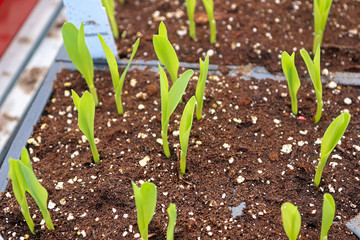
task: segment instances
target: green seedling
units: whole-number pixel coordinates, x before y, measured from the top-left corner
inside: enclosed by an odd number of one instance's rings
[[[196,38],[196,25],[194,19],[195,10],[196,6],[196,0],[185,0],[186,4],[187,11],[189,22],[189,35],[194,41]]]
[[[317,50],[318,46],[320,47],[322,42],[323,36],[323,34],[325,30],[327,20],[332,3],[332,0],[314,0],[313,2],[314,16],[314,34],[313,51],[314,55]]]
[[[91,94],[87,91],[85,92],[81,98],[80,98],[74,90],[72,90],[72,95],[74,104],[77,109],[78,113],[78,125],[80,129],[85,135],[89,142],[93,157],[95,163],[99,163],[100,159],[97,148],[96,147],[94,136],[94,129],[95,109],[95,105],[94,100]]]
[[[320,74],[320,53],[319,49],[320,47],[318,46],[316,53],[314,57],[314,60],[312,61],[308,53],[305,49],[300,49],[300,53],[303,58],[306,65],[315,90],[317,102],[317,108],[315,118],[315,123],[317,123],[320,121],[322,113],[323,102],[322,99],[322,86]]]
[[[188,102],[185,107],[181,118],[179,133],[180,144],[181,146],[180,167],[180,172],[181,176],[185,174],[186,166],[186,158],[190,133],[192,127],[194,111],[195,106],[196,102],[195,96],[193,96]]]
[[[210,28],[210,43],[213,44],[216,42],[216,22],[214,18],[214,5],[213,0],[202,0],[203,3],[208,16]]]
[[[153,38],[153,47],[154,45],[155,52],[159,60],[166,68],[169,73],[171,79],[173,83],[177,80],[178,76],[179,62],[178,58],[174,49],[167,37],[167,31],[164,23],[162,21],[159,26],[159,35],[154,35]]]
[[[155,184],[147,182],[143,183],[140,188],[132,181],[131,181],[134,193],[137,212],[137,220],[138,226],[142,240],[148,240],[148,226],[154,214],[156,206],[157,196],[157,190]]]
[[[125,78],[129,67],[137,51],[139,45],[140,39],[137,39],[137,40],[134,45],[133,51],[131,56],[126,67],[121,76],[119,74],[118,67],[115,56],[114,56],[112,52],[100,34],[98,34],[98,36],[105,54],[110,71],[115,92],[115,100],[117,108],[118,114],[123,114],[123,106],[121,97],[122,93],[122,90]]]
[[[34,229],[34,224],[32,218],[30,214],[26,197],[26,191],[30,194],[35,201],[39,208],[45,220],[46,226],[54,231],[54,227],[51,218],[50,214],[47,208],[47,204],[48,194],[45,188],[41,186],[34,173],[31,163],[30,159],[29,154],[26,148],[23,148],[21,156],[21,160],[15,160],[9,157],[9,171],[8,175],[12,182],[12,186],[14,194],[21,208],[21,211],[32,234],[35,234]]]
[[[124,4],[125,0],[120,0],[118,1],[122,4]]]
[[[322,140],[321,147],[321,154],[320,161],[316,170],[316,172],[314,180],[314,184],[317,188],[319,186],[322,174],[323,169],[326,163],[329,156],[343,135],[350,121],[351,115],[348,113],[343,113],[337,117],[329,126],[325,132],[325,133]]]
[[[102,2],[102,4],[105,8],[110,24],[110,25],[112,29],[113,35],[116,38],[120,37],[119,36],[118,26],[116,20],[115,15],[115,11],[114,0],[101,0]]]
[[[296,115],[298,114],[297,99],[297,93],[300,87],[300,82],[299,78],[298,73],[295,66],[295,53],[294,53],[290,56],[285,50],[282,54],[282,58],[281,60],[282,64],[282,68],[287,80],[290,95],[291,99],[291,105],[293,114]]]
[[[203,102],[204,93],[206,81],[208,73],[209,61],[209,56],[207,55],[204,62],[200,59],[199,58],[200,64],[200,75],[197,83],[195,96],[197,101],[196,114],[197,120],[200,120],[202,116]]]
[[[94,98],[95,105],[98,106],[98,99],[96,89],[94,85],[94,71],[93,62],[85,41],[84,25],[81,23],[80,29],[77,29],[76,26],[69,22],[66,22],[62,28],[62,35],[65,47],[69,56],[72,61],[74,65],[84,77],[89,88],[90,92]]]
[[[326,240],[328,239],[327,236],[329,230],[332,224],[335,214],[335,202],[333,198],[330,194],[326,193],[324,194],[323,205],[322,220],[321,231],[321,235],[320,239],[322,240]]]
[[[167,231],[167,240],[174,240],[174,232],[177,216],[177,212],[176,205],[172,203],[170,203],[169,208],[168,206],[167,212],[169,216],[169,221]]]
[[[299,234],[301,226],[301,216],[299,212],[297,207],[292,204],[288,202],[287,202],[281,205],[281,211],[283,223],[283,226],[287,236],[288,236],[289,240],[296,240]]]
[[[188,70],[179,77],[172,86],[169,92],[168,80],[165,72],[162,67],[158,64],[160,76],[161,103],[161,123],[162,127],[161,131],[163,146],[164,153],[166,157],[170,157],[170,152],[167,137],[168,130],[168,126],[171,114],[173,113],[177,106],[186,88],[188,83],[194,72],[192,70]]]

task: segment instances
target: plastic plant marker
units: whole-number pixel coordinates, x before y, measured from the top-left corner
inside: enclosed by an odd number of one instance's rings
[[[194,41],[196,38],[196,24],[194,20],[194,17],[196,5],[196,0],[185,0],[186,4],[186,6],[189,22],[189,35]]]
[[[99,163],[100,159],[97,148],[96,147],[94,136],[94,130],[95,108],[95,104],[92,95],[87,91],[85,92],[81,98],[80,98],[74,90],[72,90],[72,95],[74,104],[78,111],[78,125],[80,129],[84,134],[88,140],[89,142],[92,153],[94,160],[95,163]]]
[[[281,59],[283,71],[287,80],[290,95],[291,99],[291,105],[293,114],[296,115],[298,114],[297,99],[297,93],[300,87],[300,82],[299,78],[298,73],[295,66],[295,53],[294,53],[290,56],[285,50],[282,54],[282,59]]]
[[[171,202],[168,208],[167,207],[167,211],[169,218],[169,220],[167,230],[167,235],[166,239],[169,240],[174,240],[174,231],[176,223],[177,216],[177,212],[176,205],[172,203]]]
[[[318,187],[320,183],[323,169],[326,163],[329,156],[343,135],[350,121],[351,117],[352,116],[348,113],[342,113],[331,123],[325,132],[325,133],[322,140],[321,147],[321,154],[320,161],[316,170],[314,181],[314,186]]]
[[[196,114],[197,120],[200,120],[202,116],[203,101],[204,93],[206,82],[207,77],[208,73],[209,61],[209,56],[207,55],[204,62],[200,59],[199,58],[200,66],[200,75],[197,83],[195,96],[197,101]]]
[[[15,160],[11,158],[9,160],[9,177],[12,181],[12,183],[14,194],[21,208],[22,213],[31,232],[34,234],[34,224],[31,217],[28,206],[26,196],[26,191],[30,194],[35,201],[39,208],[45,220],[46,225],[53,230],[54,228],[51,218],[50,214],[47,208],[47,204],[48,194],[45,188],[41,186],[34,173],[33,170],[30,159],[29,154],[26,148],[23,148],[21,156],[21,160]]]
[[[322,240],[326,240],[328,239],[327,235],[330,228],[332,224],[335,214],[335,210],[336,210],[335,206],[335,202],[333,198],[330,194],[326,193],[324,195],[323,203],[321,231],[321,235],[320,239]]]
[[[101,0],[102,4],[105,8],[110,24],[113,34],[114,38],[118,38],[119,36],[118,26],[116,20],[115,15],[115,11],[114,0]]]
[[[314,20],[314,34],[313,51],[314,55],[317,50],[318,46],[320,49],[321,43],[322,45],[323,34],[325,30],[327,20],[332,3],[332,0],[313,0]]]
[[[300,49],[300,53],[303,58],[308,70],[311,79],[314,86],[317,102],[317,109],[314,122],[317,123],[320,121],[322,113],[323,102],[322,99],[322,87],[320,71],[320,46],[318,46],[316,53],[314,57],[314,60],[312,61],[308,53],[305,49]]]
[[[179,132],[179,136],[181,148],[180,165],[180,172],[181,176],[185,174],[186,168],[186,157],[188,148],[188,144],[190,133],[192,126],[194,116],[194,110],[196,102],[195,96],[194,96],[190,98],[190,99],[187,103],[184,109],[181,119]]]
[[[210,43],[213,44],[216,42],[216,22],[214,18],[214,5],[213,0],[202,0],[203,3],[208,16],[210,28]]]
[[[90,92],[94,98],[95,105],[98,106],[98,99],[96,89],[94,85],[94,71],[93,62],[85,41],[84,25],[83,22],[78,30],[76,26],[69,22],[65,22],[62,28],[62,35],[65,47],[70,58],[74,65],[84,77],[89,88]]]
[[[287,236],[288,236],[289,240],[296,240],[299,234],[301,227],[301,216],[299,212],[297,207],[292,204],[288,202],[287,202],[281,205],[281,211],[283,223],[283,226]]]
[[[168,80],[165,72],[162,67],[158,64],[160,76],[161,103],[161,126],[162,124],[161,134],[163,143],[163,147],[164,153],[166,157],[170,157],[170,151],[167,138],[169,120],[171,115],[176,108],[188,84],[188,83],[194,72],[192,70],[188,70],[181,75],[175,82],[169,92]]]
[[[131,181],[134,193],[137,212],[137,221],[139,230],[141,235],[141,239],[148,240],[148,226],[154,214],[156,206],[157,196],[157,190],[155,184],[147,182],[143,183],[140,188],[132,181]]]
[[[164,24],[162,23],[161,22],[159,29],[159,35],[154,35],[153,38],[153,47],[154,45],[155,52],[159,60],[166,68],[169,73],[170,76],[173,83],[177,80],[178,77],[179,61],[175,51],[173,47],[167,38],[167,36],[163,36],[168,33],[167,32]]]
[[[122,90],[125,78],[130,65],[137,51],[140,41],[138,38],[134,45],[133,51],[131,56],[126,67],[121,76],[119,75],[118,66],[115,57],[103,38],[99,33],[98,35],[99,39],[104,51],[110,71],[113,85],[114,86],[115,94],[115,100],[117,108],[118,114],[123,114],[123,108],[121,96],[122,96]]]

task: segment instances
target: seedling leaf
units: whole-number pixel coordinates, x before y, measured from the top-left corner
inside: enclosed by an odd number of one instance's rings
[[[194,95],[188,102],[185,107],[181,118],[179,133],[179,136],[181,148],[180,167],[180,171],[181,175],[185,175],[186,165],[186,158],[190,133],[192,127],[194,111],[196,100]]]
[[[214,5],[213,0],[202,0],[203,3],[208,16],[210,27],[210,43],[213,44],[216,42],[216,22],[214,18]]]
[[[299,212],[297,207],[292,204],[288,202],[287,202],[281,205],[281,211],[283,223],[283,226],[287,236],[288,236],[289,240],[296,240],[299,234],[301,226],[301,216]]]
[[[114,0],[102,0],[102,3],[105,8],[112,30],[114,37],[117,38],[119,37],[118,25],[117,24],[115,16],[115,11]]]
[[[320,161],[316,170],[316,172],[314,180],[314,184],[315,186],[319,186],[322,174],[323,169],[326,163],[329,156],[343,135],[350,121],[351,115],[348,113],[342,113],[331,123],[325,132],[325,133],[322,140],[321,147],[321,154]]]
[[[335,202],[333,198],[330,194],[326,193],[324,194],[323,205],[322,219],[321,232],[321,240],[326,240],[328,239],[327,236],[329,230],[332,224],[335,214]]]
[[[132,181],[131,181],[134,193],[136,206],[137,210],[137,220],[138,226],[142,239],[148,240],[148,226],[154,214],[156,205],[157,195],[157,191],[156,186],[152,183],[146,182],[142,184],[140,188]]]
[[[167,212],[169,216],[169,221],[167,231],[167,240],[174,240],[174,232],[177,216],[177,212],[176,205],[172,203],[170,203],[169,208],[168,206]]]
[[[285,50],[282,54],[282,68],[287,80],[291,101],[292,111],[294,115],[298,115],[297,100],[297,95],[296,97],[299,87],[300,89],[300,82],[297,71],[295,65],[295,53],[293,53],[290,58],[290,56]]]
[[[89,142],[92,153],[93,154],[94,162],[97,163],[100,161],[99,155],[95,144],[94,133],[95,106],[95,104],[92,95],[87,91],[85,92],[81,98],[80,98],[74,90],[72,90],[72,94],[74,103],[78,111],[78,124],[80,129],[85,135]]]
[[[203,100],[206,82],[206,79],[208,74],[209,60],[209,56],[207,55],[204,62],[200,59],[199,58],[200,64],[200,76],[199,76],[196,88],[196,93],[195,93],[197,104],[196,110],[196,114],[197,120],[200,120],[202,116]]]
[[[332,0],[315,0],[313,1],[314,15],[314,36],[313,49],[313,53],[315,53],[316,52],[318,47],[320,48],[322,42],[324,30],[325,30],[327,20],[330,9],[332,4]]]
[[[320,51],[317,51],[314,57],[314,61],[312,61],[308,53],[305,49],[300,49],[300,53],[303,58],[308,70],[311,79],[313,83],[316,95],[317,103],[317,109],[315,117],[315,123],[317,123],[320,121],[321,117],[323,104],[322,97],[322,86],[320,72]],[[319,50],[320,47],[318,45],[318,50]]]
[[[193,39],[195,40],[196,38],[196,25],[194,19],[195,10],[196,6],[196,0],[185,0],[186,4],[186,6],[189,22],[189,36]]]

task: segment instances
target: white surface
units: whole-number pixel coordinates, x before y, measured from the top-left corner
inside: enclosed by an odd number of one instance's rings
[[[83,21],[84,22],[85,38],[86,42],[91,54],[92,58],[106,58],[99,40],[97,34],[100,33],[101,34],[115,56],[118,56],[114,39],[109,22],[105,9],[102,5],[100,0],[63,0],[64,4],[66,8],[66,14],[68,21],[74,24],[78,29]]]
[[[62,44],[61,31],[61,26],[65,19],[64,13],[62,12],[47,34],[45,38],[43,39],[26,66],[23,72],[14,86],[9,93],[0,109],[0,153],[1,153],[5,145],[29,106],[37,90],[45,76],[50,66],[53,62],[59,49]],[[42,11],[46,11],[46,9],[42,9]],[[56,1],[51,0],[51,3]],[[61,0],[57,1],[59,4]],[[50,0],[44,0],[49,2]],[[28,19],[29,21],[33,20]]]

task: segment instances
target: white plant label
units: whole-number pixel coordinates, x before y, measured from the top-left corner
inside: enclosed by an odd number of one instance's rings
[[[106,58],[104,53],[100,42],[98,38],[98,33],[101,34],[115,56],[118,56],[116,47],[114,39],[107,15],[105,9],[102,5],[101,0],[63,0],[64,4],[66,8],[66,14],[68,21],[74,24],[78,29],[83,21],[84,22],[85,40],[90,52],[93,59],[100,58]]]

